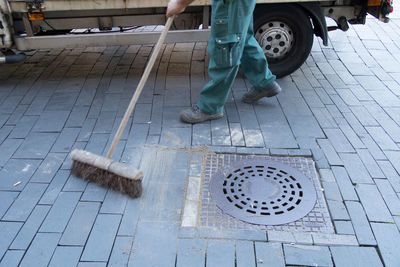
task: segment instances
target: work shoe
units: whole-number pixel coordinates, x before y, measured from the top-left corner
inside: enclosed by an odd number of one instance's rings
[[[198,108],[195,104],[192,108],[186,109],[180,112],[180,117],[182,121],[188,123],[192,123],[192,124],[201,122],[209,120],[219,119],[219,118],[223,117],[223,112],[222,112],[215,114],[209,114],[205,113]]]
[[[262,90],[257,90],[253,88],[248,92],[244,94],[242,98],[242,102],[250,104],[257,102],[260,99],[264,97],[272,97],[278,94],[282,90],[278,83],[274,81],[271,85],[266,88]]]

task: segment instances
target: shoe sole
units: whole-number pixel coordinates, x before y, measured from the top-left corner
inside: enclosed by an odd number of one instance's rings
[[[205,119],[201,120],[194,120],[185,116],[184,114],[180,114],[181,121],[187,123],[196,124],[194,123],[199,123],[211,120],[215,120],[223,117],[223,114],[219,114],[211,115]]]
[[[266,97],[269,98],[278,95],[281,91],[282,90],[278,88],[274,88],[276,89],[269,90],[263,95],[255,99],[249,100],[242,98],[242,102],[249,104],[255,103],[256,102],[262,98]]]

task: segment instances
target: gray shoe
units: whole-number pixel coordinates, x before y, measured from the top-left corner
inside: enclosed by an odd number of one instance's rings
[[[274,81],[271,85],[266,88],[262,90],[257,90],[253,88],[248,92],[243,95],[242,100],[245,103],[251,104],[256,102],[260,99],[264,97],[272,97],[278,94],[282,90],[278,83]]]
[[[192,123],[192,124],[201,122],[209,120],[219,119],[219,118],[223,117],[223,112],[215,114],[209,114],[205,113],[198,108],[195,104],[192,108],[186,109],[180,112],[180,117],[182,121],[188,123]]]

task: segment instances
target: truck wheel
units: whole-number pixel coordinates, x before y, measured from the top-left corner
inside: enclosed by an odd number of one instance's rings
[[[254,27],[255,37],[263,50],[267,58],[270,70],[279,78],[290,74],[299,68],[305,61],[309,55],[313,44],[313,30],[310,18],[306,15],[302,9],[292,5],[284,4],[279,5],[267,5],[256,9],[254,16]]]

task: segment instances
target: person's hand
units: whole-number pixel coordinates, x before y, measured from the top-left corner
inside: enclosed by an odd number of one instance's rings
[[[185,9],[192,1],[178,0],[170,0],[170,2],[168,4],[166,16],[169,17],[182,13]]]

